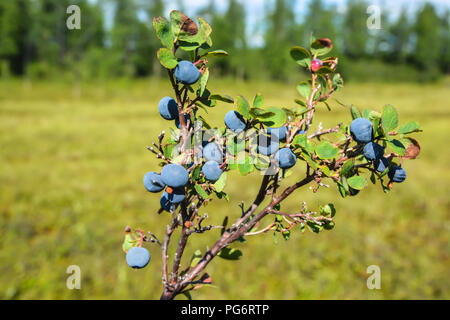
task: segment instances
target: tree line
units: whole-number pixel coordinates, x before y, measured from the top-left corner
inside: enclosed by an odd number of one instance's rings
[[[215,32],[212,39],[214,48],[224,49],[230,53],[229,58],[211,61],[217,73],[242,79],[272,79],[286,81],[292,79],[294,65],[289,61],[289,48],[295,45],[307,46],[311,36],[333,38],[334,48],[331,54],[340,57],[340,72],[348,79],[376,81],[425,81],[438,79],[441,75],[450,73],[450,13],[448,9],[441,13],[432,3],[425,3],[412,14],[404,7],[396,17],[391,17],[385,11],[381,11],[381,30],[371,30],[367,29],[368,3],[361,0],[347,0],[345,12],[339,12],[335,6],[326,4],[323,0],[309,0],[306,12],[299,16],[294,9],[297,1],[283,0],[273,0],[266,3],[264,13],[253,26],[247,23],[248,16],[242,0],[226,0],[226,10],[218,11],[217,0],[210,0],[207,5],[194,14],[207,18]],[[84,80],[111,77],[134,77],[159,76],[161,69],[156,58],[156,52],[160,46],[159,40],[154,36],[152,18],[164,14],[166,9],[164,0],[96,0],[0,0],[0,73],[2,77],[23,76],[34,78],[59,77],[70,77]],[[74,4],[81,8],[82,30],[69,30],[66,25],[67,7]],[[178,1],[180,11],[184,11],[184,2]],[[262,37],[259,42],[254,40],[255,35]]]

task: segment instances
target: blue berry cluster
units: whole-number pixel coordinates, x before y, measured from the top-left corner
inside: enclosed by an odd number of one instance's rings
[[[373,127],[372,122],[367,119],[361,117],[353,120],[350,126],[350,132],[354,140],[361,144],[364,144],[363,153],[365,158],[373,163],[375,170],[382,173],[389,167],[388,176],[393,182],[402,183],[406,178],[406,171],[399,166],[394,165],[390,166],[388,159],[384,157],[384,148],[373,140]]]

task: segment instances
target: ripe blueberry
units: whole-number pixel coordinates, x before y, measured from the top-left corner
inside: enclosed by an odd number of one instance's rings
[[[375,160],[374,163],[374,168],[379,172],[384,172],[389,165],[389,161],[384,157],[382,157],[380,158]]]
[[[287,131],[287,127],[286,126],[283,126],[275,128],[269,127],[268,126],[267,131],[269,135],[275,135],[277,136],[279,141],[284,141],[286,138]]]
[[[223,159],[223,154],[219,147],[216,143],[212,142],[207,144],[203,147],[203,149],[202,154],[206,162],[207,161],[214,161],[218,163],[222,163]]]
[[[158,173],[154,172],[149,172],[144,175],[143,182],[145,187],[149,192],[153,192],[154,193],[162,191],[164,189],[165,185],[161,177]]]
[[[394,182],[400,183],[404,181],[406,178],[406,171],[402,168],[399,166],[393,166],[389,168],[388,177]]]
[[[258,153],[268,156],[276,152],[279,148],[279,144],[278,137],[276,136],[267,136],[261,133],[258,137],[258,145],[257,149]]]
[[[374,142],[368,142],[364,147],[363,151],[364,157],[368,160],[376,160],[382,157],[384,153],[384,148],[378,144]]]
[[[158,109],[160,114],[164,119],[169,120],[173,120],[177,118],[178,118],[178,106],[176,102],[173,98],[166,96],[160,100]]]
[[[126,256],[126,260],[128,265],[133,268],[139,269],[143,268],[149,263],[150,259],[150,254],[148,250],[142,247],[133,247],[127,252]]]
[[[177,204],[174,204],[170,202],[165,194],[166,193],[163,193],[160,199],[160,204],[162,209],[169,212],[177,206]]]
[[[279,167],[283,169],[287,169],[293,167],[296,163],[296,159],[297,161],[295,154],[288,148],[281,148],[275,155],[275,160],[279,162]]]
[[[227,113],[224,118],[225,125],[231,130],[237,133],[241,132],[245,129],[246,125],[245,121],[242,115],[236,111],[231,110]]]
[[[178,64],[175,69],[175,76],[178,81],[184,84],[193,84],[198,81],[199,77],[200,77],[200,73],[197,67],[192,63],[191,62],[186,60],[181,60]]]
[[[355,118],[357,119],[353,120],[350,126],[350,131],[354,139],[358,142],[363,143],[367,143],[371,141],[373,136],[373,128],[372,123],[368,120],[364,118]]]
[[[214,182],[218,180],[220,177],[223,171],[220,169],[219,164],[215,161],[209,161],[204,164],[202,168],[202,172],[207,180]]]
[[[161,197],[161,203],[163,200],[165,204],[167,200],[170,204],[177,204],[181,202],[185,199],[185,191],[183,187],[179,188],[174,188],[168,187],[164,192]]]
[[[168,164],[163,167],[163,168],[161,172],[161,176],[164,183],[169,186],[173,188],[175,188],[184,187],[187,183],[189,179],[189,175],[186,169],[182,166],[178,164]]]

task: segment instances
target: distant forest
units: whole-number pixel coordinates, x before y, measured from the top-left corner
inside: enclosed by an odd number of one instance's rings
[[[309,0],[307,10],[299,18],[293,8],[297,1],[283,0],[269,0],[263,17],[259,19],[264,35],[260,46],[250,46],[251,26],[246,22],[247,13],[241,0],[219,0],[226,2],[224,11],[217,10],[217,0],[210,0],[207,5],[199,10],[192,17],[202,16],[211,24],[213,31],[212,37],[214,49],[223,49],[230,53],[230,57],[211,59],[216,74],[246,79],[291,81],[295,76],[296,66],[289,58],[289,48],[294,45],[307,45],[312,34],[316,37],[327,37],[333,40],[334,48],[331,54],[339,57],[339,69],[346,79],[354,79],[370,81],[433,81],[450,72],[450,11],[439,12],[432,3],[424,3],[412,16],[405,8],[393,19],[388,12],[382,11],[382,29],[370,30],[366,27],[368,2],[347,0],[346,11],[340,14],[336,8],[320,0]],[[159,76],[162,71],[155,54],[161,44],[153,32],[152,18],[165,13],[165,2],[161,0],[0,0],[0,77],[52,78],[57,77],[85,80],[121,77],[136,77]],[[74,4],[81,8],[81,30],[70,30],[66,27],[67,7]],[[181,11],[183,11],[183,2],[179,1]],[[109,18],[104,12],[110,12]]]

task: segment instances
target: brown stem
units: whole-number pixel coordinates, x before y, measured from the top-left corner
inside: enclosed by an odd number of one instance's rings
[[[281,195],[273,200],[263,209],[248,222],[244,223],[247,219],[255,210],[265,197],[265,192],[269,178],[264,176],[258,196],[243,216],[235,223],[232,225],[236,228],[235,230],[227,229],[211,248],[211,249],[207,251],[203,257],[187,274],[184,278],[172,292],[164,292],[160,299],[172,299],[194,280],[206,267],[209,263],[222,249],[238,239],[250,230],[257,223],[268,214],[269,214],[273,207],[285,199],[295,190],[300,187],[305,185],[314,180],[314,175],[307,177],[293,185],[285,189]]]

